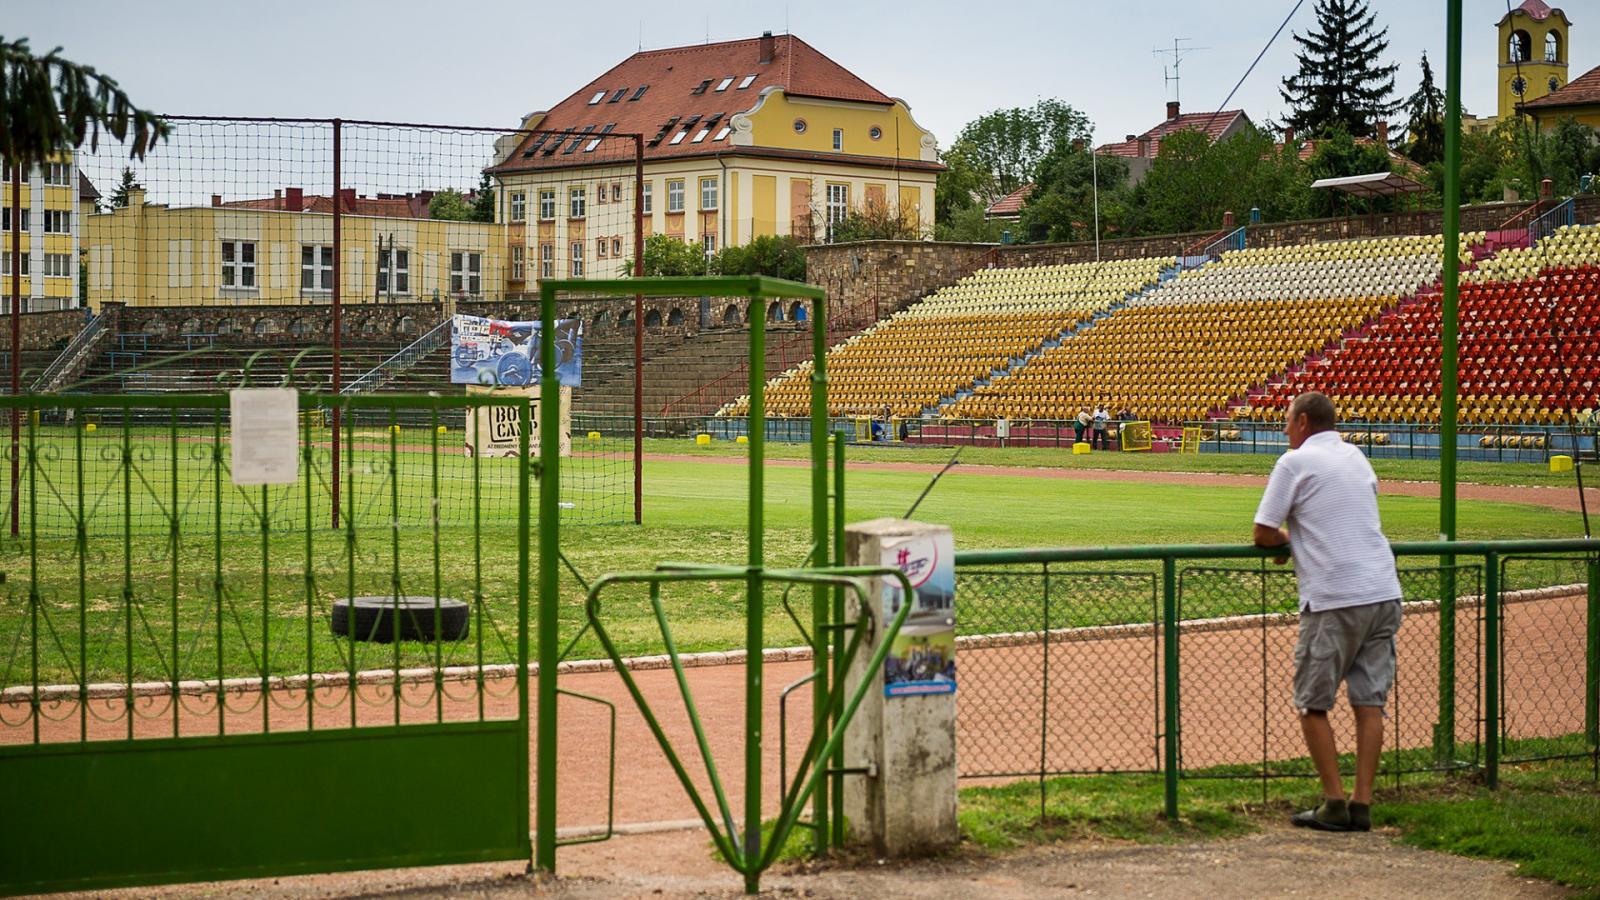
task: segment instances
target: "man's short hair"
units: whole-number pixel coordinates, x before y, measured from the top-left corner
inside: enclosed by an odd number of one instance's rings
[[[1301,414],[1306,414],[1308,425],[1312,432],[1332,430],[1336,424],[1336,412],[1332,401],[1323,393],[1316,391],[1308,391],[1300,394],[1293,400],[1288,413],[1291,420]]]

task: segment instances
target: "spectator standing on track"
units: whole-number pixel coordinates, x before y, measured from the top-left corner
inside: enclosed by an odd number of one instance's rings
[[[1083,443],[1085,434],[1091,422],[1091,418],[1087,410],[1081,409],[1074,422],[1075,436],[1075,443]]]
[[[1109,449],[1109,440],[1107,434],[1108,415],[1102,404],[1096,406],[1092,419],[1093,436],[1092,443],[1094,449]]]
[[[1272,548],[1292,542],[1298,584],[1300,619],[1292,690],[1306,744],[1320,778],[1324,798],[1315,808],[1292,816],[1293,825],[1331,831],[1369,831],[1373,784],[1382,747],[1386,698],[1395,675],[1395,635],[1401,622],[1401,590],[1392,552],[1381,528],[1377,502],[1377,477],[1360,449],[1338,439],[1335,408],[1324,394],[1306,391],[1295,398],[1287,412],[1285,430],[1291,449],[1276,462],[1254,520],[1255,545]],[[1328,717],[1340,683],[1344,681],[1357,724],[1357,769],[1353,791],[1347,799],[1338,768],[1337,752]]]

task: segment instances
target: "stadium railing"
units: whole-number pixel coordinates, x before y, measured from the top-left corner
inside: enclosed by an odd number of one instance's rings
[[[1298,615],[1292,570],[1268,564],[1269,551],[1246,545],[1172,545],[1093,548],[970,550],[956,553],[962,703],[957,752],[963,778],[1038,778],[1042,815],[1048,777],[1077,774],[1140,773],[1161,778],[1166,815],[1177,816],[1181,781],[1204,778],[1260,779],[1264,794],[1276,779],[1312,778],[1291,699],[1292,652]],[[1381,775],[1397,784],[1406,773],[1475,769],[1494,787],[1504,762],[1583,757],[1600,766],[1600,540],[1553,540],[1394,543],[1406,604]],[[1346,715],[1333,717],[1342,750],[1354,750],[1353,724]]]

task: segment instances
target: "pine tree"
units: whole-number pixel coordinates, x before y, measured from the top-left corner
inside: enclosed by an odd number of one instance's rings
[[[110,205],[112,209],[128,207],[131,192],[142,187],[135,179],[134,173],[131,167],[125,166],[122,171],[119,182],[114,190],[110,200]]]
[[[1421,59],[1421,82],[1418,90],[1405,101],[1403,107],[1408,117],[1406,134],[1409,144],[1404,150],[1412,160],[1424,166],[1442,159],[1444,154],[1444,127],[1443,123],[1445,96],[1435,85],[1432,70],[1425,52]]]
[[[485,171],[481,177],[480,183],[474,195],[472,215],[472,221],[492,223],[495,219],[496,194],[490,175]]]
[[[1338,124],[1355,137],[1372,136],[1376,122],[1397,108],[1390,98],[1394,89],[1394,76],[1398,66],[1381,64],[1380,57],[1388,48],[1387,28],[1377,29],[1366,0],[1318,0],[1315,9],[1317,27],[1307,35],[1293,35],[1301,50],[1297,54],[1298,72],[1283,79],[1282,97],[1291,107],[1286,123],[1305,135],[1319,135]]]

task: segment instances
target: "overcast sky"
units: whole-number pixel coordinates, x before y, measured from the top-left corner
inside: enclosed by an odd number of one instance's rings
[[[907,100],[919,122],[945,146],[964,123],[987,111],[1056,96],[1090,115],[1103,142],[1157,124],[1174,89],[1163,80],[1164,59],[1151,51],[1180,37],[1199,48],[1182,63],[1181,100],[1186,111],[1210,111],[1222,102],[1295,1],[1199,2],[1192,0],[1011,0],[1005,3],[738,0],[734,2],[657,2],[561,3],[413,0],[246,3],[223,0],[1,0],[4,36],[27,36],[40,51],[54,47],[119,79],[136,103],[166,113],[361,118],[514,127],[522,113],[549,107],[635,50],[745,37],[789,29],[884,92]],[[1373,3],[1390,35],[1389,59],[1400,64],[1396,94],[1410,94],[1417,82],[1417,60],[1425,49],[1443,82],[1444,0],[1393,0]],[[1505,0],[1466,0],[1463,92],[1468,112],[1494,114],[1495,23],[1506,10]],[[1310,28],[1314,0],[1308,0],[1229,105],[1244,108],[1257,123],[1282,116],[1279,79],[1294,66],[1290,31]],[[1575,24],[1570,78],[1600,63],[1600,20],[1568,0]]]

